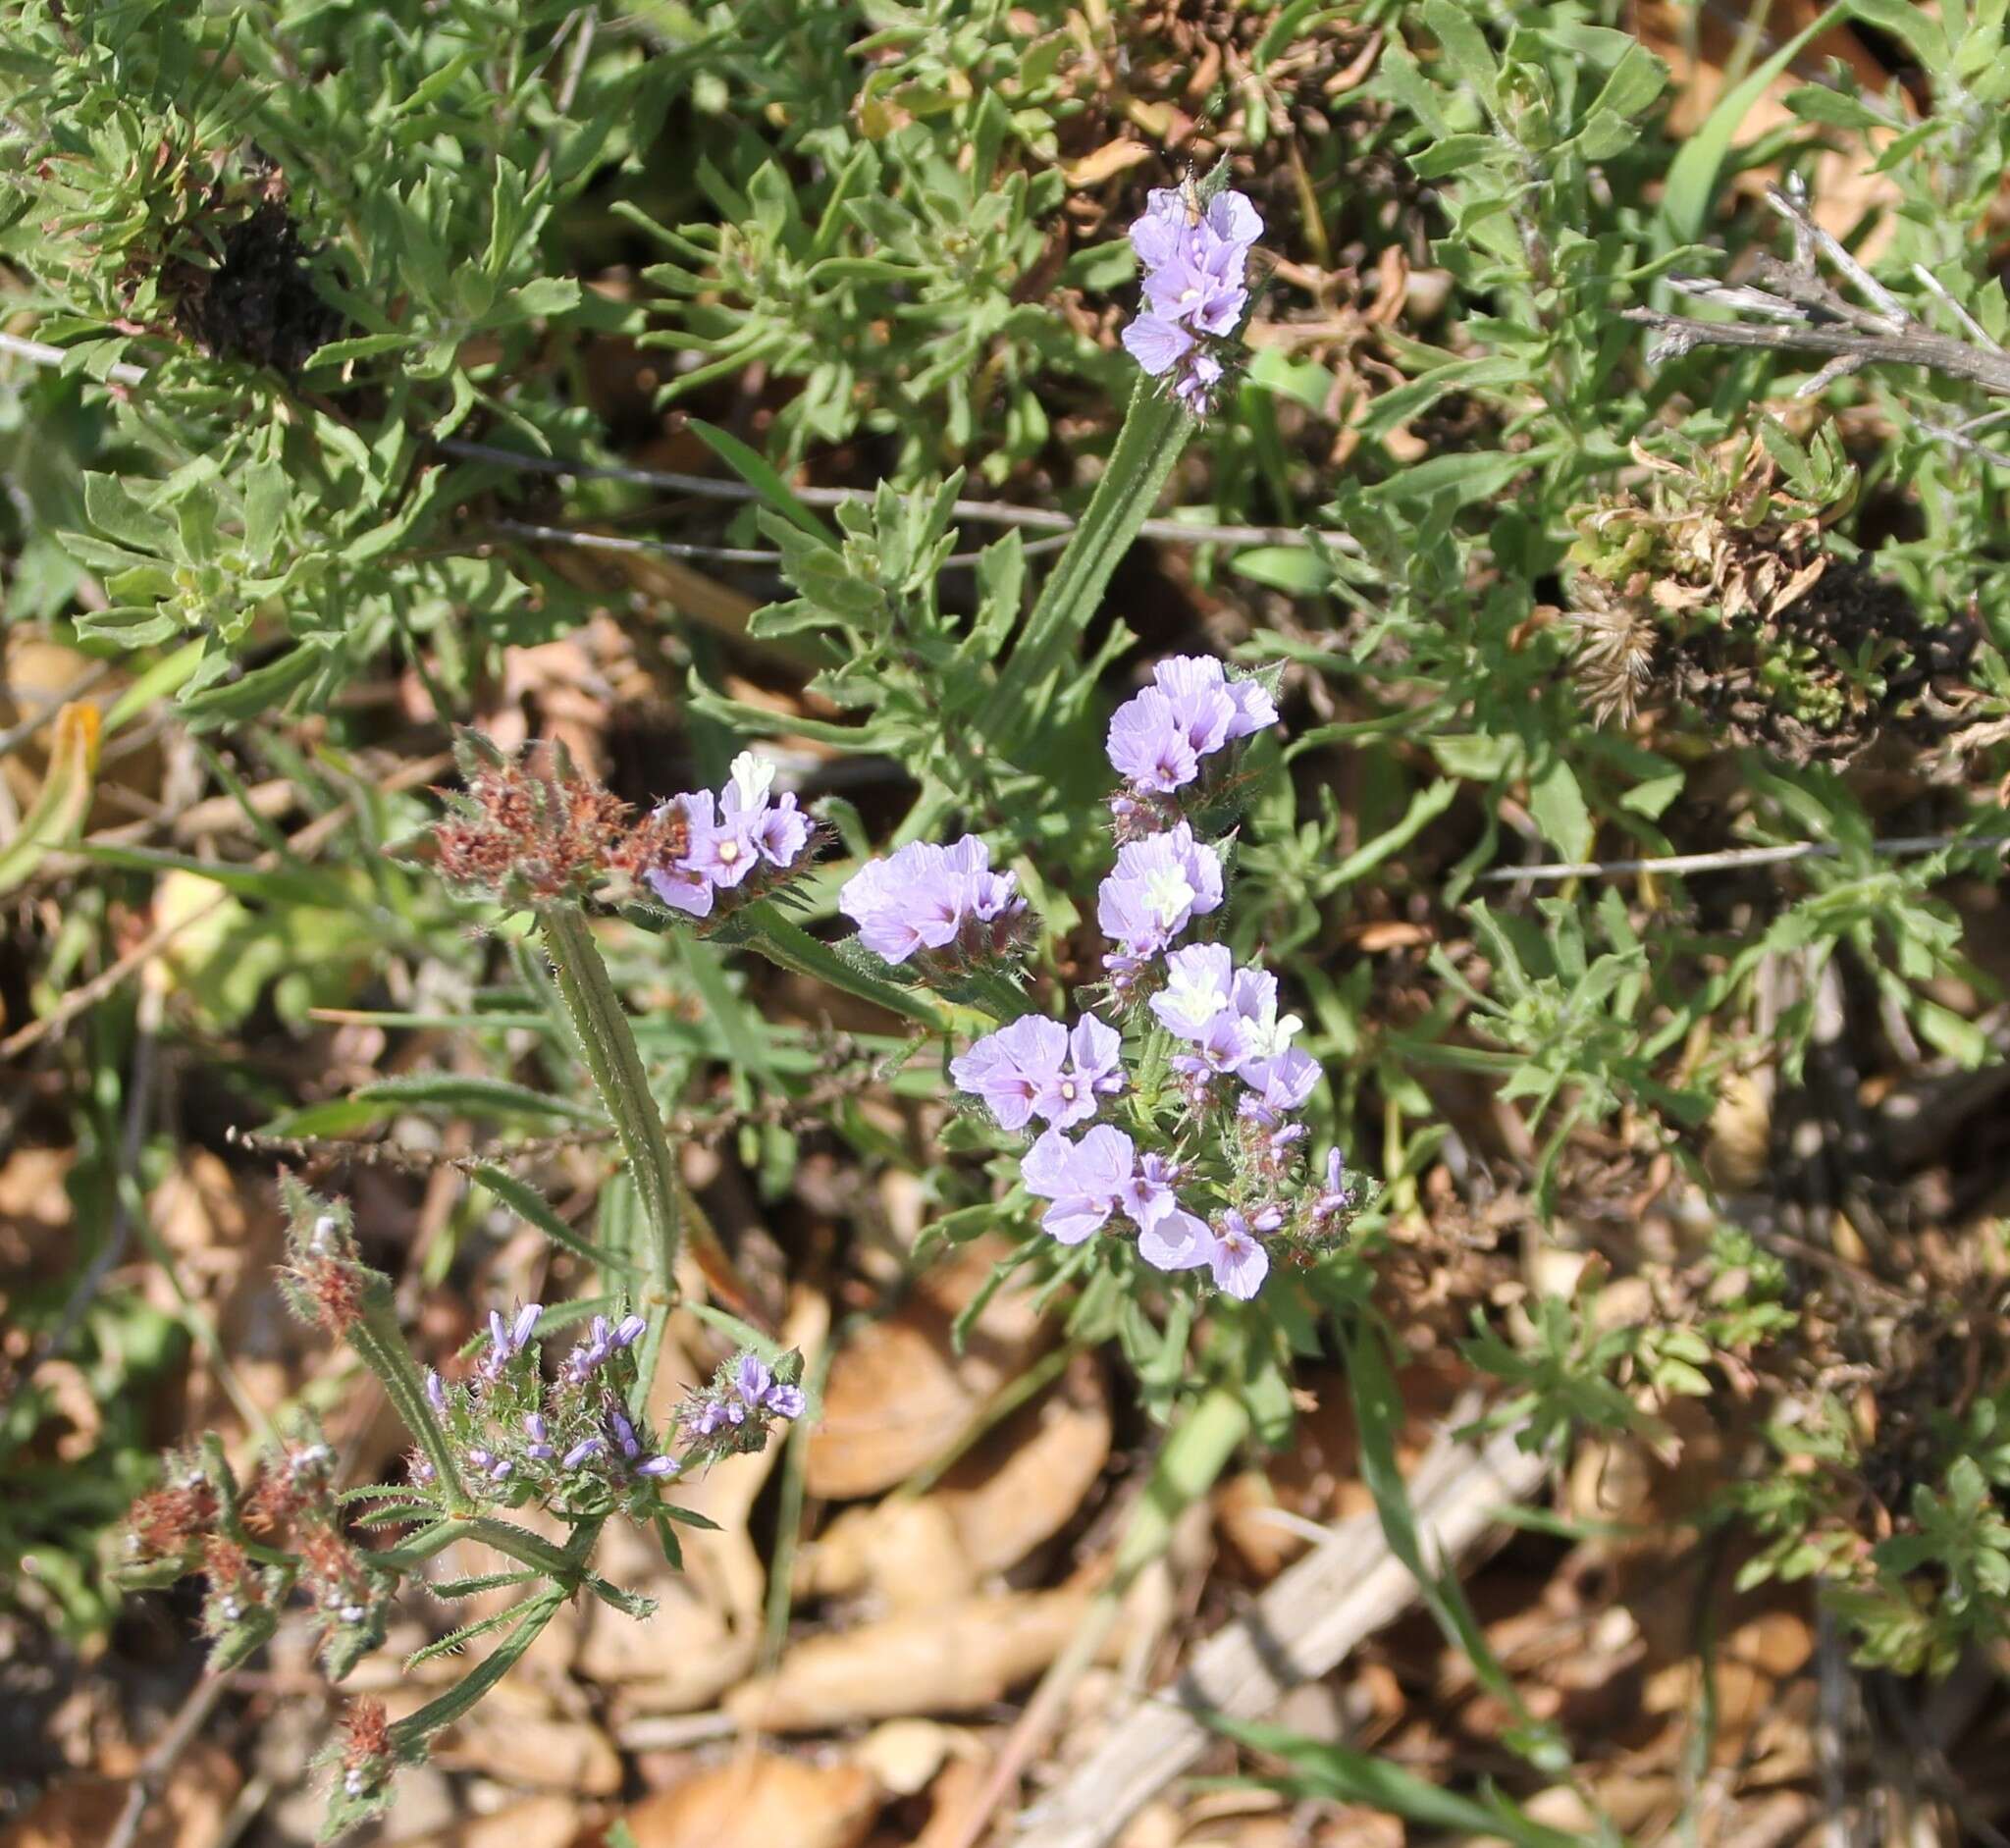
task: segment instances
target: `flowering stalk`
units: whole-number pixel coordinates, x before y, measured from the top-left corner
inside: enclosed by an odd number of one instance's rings
[[[1044,584],[1021,638],[973,728],[977,736],[995,741],[1008,756],[1023,748],[1045,709],[1035,691],[1059,665],[1071,642],[1086,628],[1116,568],[1152,510],[1165,482],[1196,424],[1187,408],[1147,376],[1139,376],[1108,463],[1081,522]]]
[[[556,905],[539,911],[541,932],[585,1063],[614,1128],[637,1190],[652,1239],[650,1265],[652,1289],[644,1302],[650,1326],[640,1353],[640,1385],[645,1396],[653,1378],[668,1310],[676,1296],[675,1268],[680,1225],[676,1172],[631,1030],[584,915],[572,906]]]

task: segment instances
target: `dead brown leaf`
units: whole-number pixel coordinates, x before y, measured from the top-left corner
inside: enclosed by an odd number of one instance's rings
[[[758,1753],[700,1772],[629,1809],[624,1818],[638,1848],[852,1848],[864,1838],[878,1810],[881,1795],[870,1772],[853,1764],[820,1766],[769,1753]]]
[[[806,1481],[810,1494],[828,1500],[854,1500],[891,1487],[943,1454],[969,1427],[986,1400],[1031,1361],[1042,1342],[1042,1327],[1021,1293],[1000,1293],[979,1318],[960,1356],[951,1349],[950,1329],[959,1310],[974,1297],[1003,1246],[982,1240],[934,1273],[887,1317],[864,1325],[835,1357],[826,1388],[822,1420],[809,1442]]]
[[[1048,1666],[1080,1625],[1090,1603],[1085,1587],[975,1599],[963,1605],[898,1615],[840,1634],[809,1638],[786,1652],[776,1672],[745,1682],[724,1700],[727,1712],[750,1727],[775,1731],[815,1730],[861,1721],[919,1715],[971,1712],[986,1707]]]

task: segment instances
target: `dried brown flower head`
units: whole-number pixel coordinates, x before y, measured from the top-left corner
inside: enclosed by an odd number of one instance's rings
[[[451,882],[486,890],[507,903],[532,904],[582,898],[595,888],[617,857],[629,852],[634,833],[631,809],[604,785],[576,770],[562,750],[553,750],[548,771],[534,770],[526,761],[507,761],[481,742],[466,738],[462,755],[467,779],[464,793],[448,798],[454,810],[432,830],[439,871]]]

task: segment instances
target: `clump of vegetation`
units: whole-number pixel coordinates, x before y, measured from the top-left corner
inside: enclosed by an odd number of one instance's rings
[[[1455,1658],[1407,1678],[1495,1703],[1483,1768],[1516,1789],[1449,1808],[1366,1754],[1291,1758],[1306,1792],[1547,1841],[1517,1800],[1565,1783],[1577,1807],[1614,1741],[1490,1634],[1455,1577],[1432,1577],[1400,1463],[1448,1405],[1554,1464],[1552,1503],[1513,1549],[1568,1605],[1644,1549],[1717,1598],[1825,1618],[1823,1673],[1967,1674],[2001,1649],[2010,1595],[2010,1351],[2000,1340],[2010,706],[2010,315],[1999,238],[2010,146],[2005,0],[1835,9],[1821,37],[1715,57],[1607,0],[1067,7],[1058,0],[698,0],[627,10],[478,0],[407,15],[347,0],[98,7],[0,0],[0,614],[5,643],[0,1221],[0,1537],[11,1603],[50,1651],[115,1639],[122,1578],[205,1585],[179,1613],[227,1666],[306,1626],[338,1681],[427,1621],[419,1591],[505,1606],[412,1643],[418,1667],[483,1646],[416,1710],[354,1700],[326,1754],[336,1826],[361,1820],[577,1596],[632,1616],[646,1601],[592,1563],[617,1516],[673,1560],[690,1478],[774,1463],[742,1672],[787,1655],[803,1543],[829,1517],[814,1461],[820,1377],[870,1430],[909,1430],[912,1383],[940,1364],[970,1416],[871,1489],[910,1502],[1013,1442],[1029,1400],[1092,1380],[1117,1442],[1156,1460],[1105,1470],[1000,1575],[1115,1549],[1077,1653],[1240,1454],[1269,1487],[1354,1468]],[[1669,1773],[1693,1822],[1713,1706]],[[434,1575],[463,1538],[506,1556],[497,1574]],[[1606,1473],[1637,1488],[1620,1523],[1580,1492]],[[1436,1707],[1420,1755],[1468,1749]],[[278,1342],[279,1269],[303,1320]]]

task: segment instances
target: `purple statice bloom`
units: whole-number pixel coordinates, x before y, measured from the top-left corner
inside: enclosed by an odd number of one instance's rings
[[[1276,977],[1265,970],[1244,968],[1237,971],[1231,989],[1230,1008],[1243,1025],[1247,1047],[1245,1057],[1250,1063],[1271,1061],[1281,1057],[1303,1025],[1298,1016],[1278,1014],[1279,986]]]
[[[794,795],[786,792],[775,802],[768,797],[775,773],[773,764],[748,751],[733,759],[728,781],[719,798],[723,816],[742,826],[761,857],[777,869],[788,869],[808,846],[812,827],[811,819],[800,811]]]
[[[702,879],[712,888],[731,889],[741,884],[760,863],[761,856],[751,817],[727,810],[714,824],[701,831],[694,829],[688,850],[675,864],[680,871]],[[714,800],[708,791],[703,800],[709,808]]]
[[[510,1322],[505,1322],[500,1311],[491,1310],[489,1316],[490,1350],[480,1370],[491,1380],[499,1377],[506,1366],[526,1346],[532,1337],[543,1311],[541,1303],[521,1305]]]
[[[1248,1300],[1256,1294],[1269,1269],[1269,1257],[1254,1228],[1242,1213],[1229,1208],[1209,1234],[1209,1246],[1205,1258],[1217,1289],[1240,1299]]]
[[[1175,1054],[1170,1061],[1171,1068],[1182,1076],[1202,1085],[1221,1076],[1238,1072],[1247,1059],[1249,1042],[1247,1026],[1230,1009],[1224,1009],[1213,1017],[1201,1033],[1192,1040],[1190,1051]]]
[[[1323,1186],[1311,1204],[1309,1217],[1313,1227],[1320,1227],[1349,1210],[1353,1203],[1354,1188],[1348,1179],[1340,1150],[1336,1147],[1329,1150],[1325,1166]]]
[[[445,1414],[448,1408],[448,1399],[443,1381],[436,1370],[427,1368],[424,1384],[425,1395],[432,1409],[439,1414]]]
[[[1019,1131],[1034,1115],[1066,1128],[1094,1115],[1100,1097],[1121,1090],[1124,1082],[1119,1062],[1120,1035],[1090,1013],[1084,1015],[1071,1030],[1049,1018],[1028,1015],[981,1038],[950,1064],[950,1072],[959,1088],[982,1098],[1002,1128]]]
[[[562,1377],[571,1384],[582,1384],[616,1351],[631,1346],[646,1332],[648,1322],[641,1316],[630,1312],[616,1325],[610,1326],[606,1315],[596,1314],[592,1320],[589,1337],[575,1346],[562,1370]]]
[[[1134,1170],[1134,1146],[1130,1135],[1109,1126],[1095,1126],[1084,1133],[1079,1142],[1071,1142],[1061,1129],[1049,1129],[1032,1145],[1022,1162],[1022,1177],[1028,1191],[1052,1202],[1042,1220],[1043,1229],[1061,1244],[1078,1245],[1099,1230],[1117,1208]]]
[[[1151,311],[1137,316],[1122,330],[1122,343],[1148,375],[1159,378],[1175,369],[1196,346],[1195,337],[1175,321]]]
[[[1239,1102],[1238,1115],[1276,1130],[1289,1113],[1299,1108],[1310,1094],[1320,1074],[1318,1062],[1298,1048],[1291,1047],[1272,1057],[1244,1061],[1238,1074],[1249,1089]]]
[[[1143,1232],[1148,1232],[1179,1208],[1174,1188],[1180,1177],[1178,1166],[1161,1154],[1147,1153],[1139,1157],[1136,1167],[1120,1191],[1119,1208]]]
[[[1111,717],[1105,750],[1112,766],[1133,785],[1167,794],[1195,779],[1199,772],[1198,759],[1171,702],[1160,689],[1151,686],[1125,702]]]
[[[733,1376],[734,1390],[747,1407],[759,1409],[773,1382],[772,1370],[756,1354],[750,1351],[740,1355],[735,1365]]]
[[[570,1472],[602,1452],[605,1447],[602,1439],[597,1436],[588,1436],[572,1446],[560,1459],[560,1467]]]
[[[657,817],[671,809],[680,811],[687,828],[687,850],[667,866],[649,868],[644,875],[648,884],[663,906],[696,917],[710,917],[714,905],[714,882],[698,869],[713,850],[713,837],[719,831],[714,797],[710,791],[673,795],[656,810]]]
[[[541,1413],[534,1411],[525,1416],[523,1423],[525,1432],[530,1441],[526,1449],[526,1455],[539,1459],[550,1459],[555,1453],[549,1442],[549,1433],[546,1419]]]
[[[1170,952],[1166,959],[1166,984],[1148,1003],[1153,1016],[1178,1037],[1194,1042],[1205,1036],[1218,1016],[1230,1009],[1235,974],[1230,949],[1220,944],[1189,945]]]
[[[1209,1262],[1215,1242],[1204,1221],[1185,1210],[1176,1209],[1168,1213],[1154,1225],[1140,1233],[1137,1242],[1138,1254],[1156,1269],[1168,1272],[1196,1268]]]
[[[1183,821],[1170,830],[1126,844],[1119,851],[1116,867],[1098,889],[1098,920],[1102,932],[1132,956],[1153,956],[1163,950],[1195,917],[1212,912],[1223,902],[1223,874],[1219,854],[1211,845],[1195,840],[1190,824]]]
[[[801,1416],[806,1407],[807,1400],[802,1389],[798,1386],[777,1382],[767,1393],[764,1399],[765,1408],[775,1416],[791,1421]]]
[[[633,1474],[647,1478],[664,1478],[679,1473],[683,1467],[681,1461],[667,1454],[659,1453],[648,1456],[633,1465]]]
[[[980,1038],[949,1064],[950,1075],[960,1089],[980,1097],[1002,1129],[1022,1130],[1033,1115],[1041,1096],[1049,1094],[1058,1082],[1068,1050],[1069,1034],[1060,1022],[1029,1014]]]
[[[708,1399],[701,1402],[689,1420],[693,1436],[700,1438],[710,1437],[728,1422],[724,1407],[718,1401]]]
[[[1212,408],[1214,391],[1226,371],[1221,362],[1210,354],[1197,352],[1173,388],[1175,396],[1196,417],[1205,417]]]
[[[1153,667],[1154,689],[1163,695],[1175,719],[1196,758],[1220,750],[1229,740],[1238,710],[1227,692],[1221,663],[1212,658],[1183,656],[1164,659]]]
[[[902,962],[922,949],[944,949],[956,940],[967,919],[986,924],[1024,909],[1015,873],[990,871],[985,842],[968,835],[946,847],[925,842],[910,843],[885,860],[869,862],[839,890],[838,907],[858,925],[860,939],[869,950],[892,962]]]
[[[1246,312],[1249,296],[1246,277],[1248,252],[1262,229],[1262,221],[1244,195],[1224,190],[1202,210],[1195,210],[1187,191],[1168,188],[1151,192],[1146,212],[1131,226],[1130,238],[1143,270],[1143,310],[1123,333],[1124,343],[1150,377],[1171,377],[1173,393],[1196,414],[1205,412],[1225,368],[1211,345],[1233,335]]]

